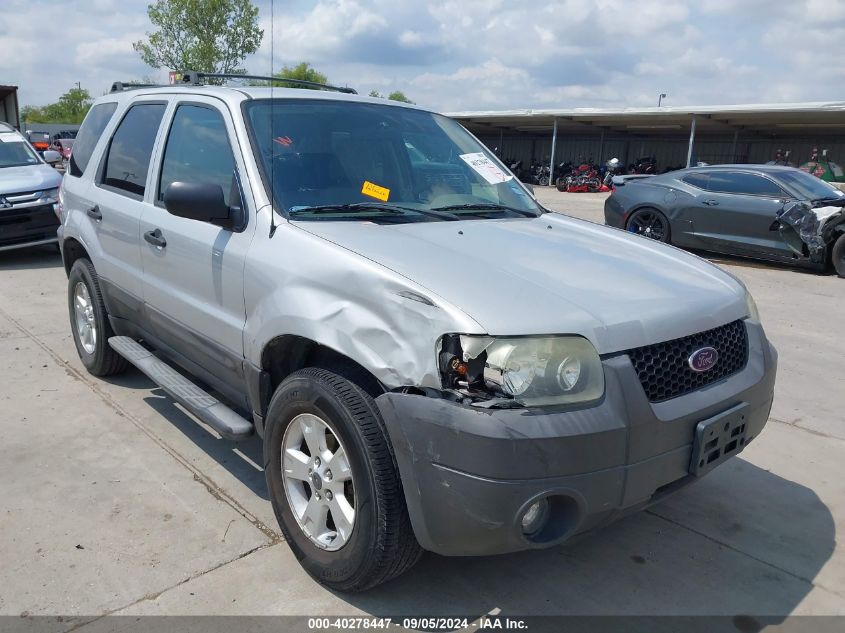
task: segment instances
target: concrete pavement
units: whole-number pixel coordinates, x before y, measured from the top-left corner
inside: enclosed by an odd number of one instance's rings
[[[502,615],[553,614],[845,614],[845,553],[835,537],[845,525],[844,339],[839,330],[845,309],[845,280],[751,262],[718,260],[720,264],[745,281],[756,298],[768,333],[780,352],[780,372],[772,418],[765,432],[743,453],[700,482],[659,505],[576,542],[546,551],[476,559],[450,559],[426,554],[418,566],[397,581],[361,595],[343,596],[319,587],[301,569],[280,536],[265,492],[258,439],[235,445],[213,435],[135,371],[104,381],[89,376],[80,365],[69,333],[65,276],[58,256],[48,248],[0,254],[0,446],[0,615],[63,615],[55,629],[96,628],[103,614],[269,614],[480,615],[499,609]],[[600,222],[603,196],[540,190],[541,200],[554,209]]]

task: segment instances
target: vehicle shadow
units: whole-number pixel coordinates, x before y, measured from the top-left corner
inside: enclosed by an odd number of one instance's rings
[[[54,245],[41,246],[25,248],[6,251],[0,251],[0,270],[12,271],[13,270],[36,269],[56,268],[62,266],[62,261],[61,256]]]
[[[196,446],[219,464],[257,496],[264,500],[269,500],[263,469],[263,449],[261,440],[256,436],[236,443],[219,437],[210,429],[195,419],[178,406],[170,396],[138,370],[131,369],[124,374],[108,378],[108,382],[122,387],[151,392],[142,399],[162,417]]]
[[[737,458],[723,465],[705,479],[652,508],[571,543],[551,549],[484,558],[448,558],[426,553],[418,565],[404,576],[362,594],[337,596],[375,616],[480,616],[493,612],[502,616],[583,615],[726,615],[750,618],[738,630],[761,630],[754,617],[780,618],[791,613],[807,595],[818,572],[834,552],[836,534],[832,514],[813,491]],[[562,630],[563,623],[556,621],[557,630]]]

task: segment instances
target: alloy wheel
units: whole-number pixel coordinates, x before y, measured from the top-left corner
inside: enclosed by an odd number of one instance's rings
[[[310,413],[303,413],[295,417],[286,429],[282,446],[281,466],[285,492],[290,507],[302,531],[317,547],[334,552],[343,547],[350,539],[356,519],[354,482],[346,451],[335,432],[322,418]]]
[[[653,239],[660,241],[664,240],[667,234],[665,221],[662,215],[654,211],[642,210],[635,213],[629,220],[628,227],[628,231]]]
[[[97,329],[92,301],[86,284],[79,281],[74,288],[74,313],[76,324],[76,328],[80,343],[87,354],[94,354],[97,342]]]

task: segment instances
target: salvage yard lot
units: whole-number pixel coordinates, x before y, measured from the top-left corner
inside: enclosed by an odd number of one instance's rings
[[[321,588],[303,572],[281,537],[266,494],[258,438],[238,444],[219,439],[190,417],[136,370],[106,382],[88,376],[78,360],[68,325],[65,275],[59,257],[50,248],[0,253],[0,489],[0,615],[63,615],[56,629],[72,628],[105,614],[481,615],[497,610],[501,615],[584,614],[845,614],[845,552],[836,534],[845,527],[845,341],[841,329],[845,306],[845,280],[742,260],[714,260],[746,283],[756,299],[768,334],[780,354],[775,403],[767,429],[743,454],[669,500],[564,547],[490,558],[450,559],[429,554],[404,577],[364,594],[345,596]],[[537,191],[542,202],[553,209],[600,223],[603,194],[561,194],[550,189]]]

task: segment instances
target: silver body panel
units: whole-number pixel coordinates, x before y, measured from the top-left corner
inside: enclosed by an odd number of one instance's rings
[[[118,109],[101,138],[83,177],[65,179],[65,205],[68,210],[64,236],[80,240],[104,278],[258,367],[265,346],[277,336],[294,335],[314,340],[358,362],[389,388],[408,386],[441,386],[435,353],[441,336],[451,332],[479,334],[580,334],[591,340],[602,355],[697,332],[747,316],[742,284],[706,261],[673,248],[593,224],[548,213],[538,219],[488,220],[392,226],[353,222],[291,222],[274,213],[275,234],[270,238],[271,210],[239,108],[249,97],[270,97],[270,89],[174,87],[107,95],[101,101],[118,101]],[[152,192],[169,123],[178,100],[212,100],[226,116],[250,219],[246,232],[236,233],[171,216],[153,203]],[[145,199],[138,202],[98,187],[92,181],[110,136],[130,103],[151,99],[169,101],[156,144]],[[376,99],[329,92],[275,89],[274,97],[375,102],[390,107],[415,107]],[[142,234],[159,227],[173,246],[164,255],[143,241]],[[85,216],[85,207],[94,202],[115,211],[98,224]]]

